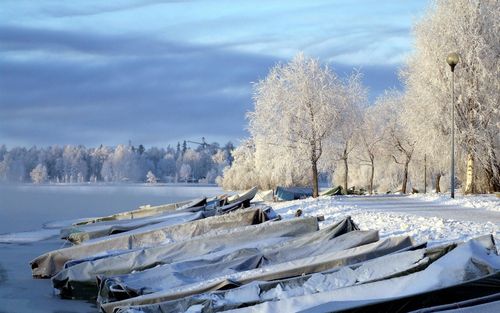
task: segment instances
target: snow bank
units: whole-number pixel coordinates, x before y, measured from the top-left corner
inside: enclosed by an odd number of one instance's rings
[[[282,218],[292,218],[299,208],[305,216],[323,215],[326,221],[319,223],[321,228],[349,214],[362,230],[372,229],[380,231],[381,238],[404,235],[412,236],[417,242],[428,242],[432,245],[453,241],[464,241],[487,234],[491,234],[500,239],[499,223],[489,222],[482,223],[467,221],[462,221],[437,217],[385,211],[380,209],[380,205],[374,201],[372,205],[368,197],[363,197],[363,207],[352,203],[342,201],[342,197],[322,197],[315,199],[308,199],[277,203],[269,203]],[[458,201],[464,205],[476,205],[475,208],[489,210],[500,203],[496,198],[487,196],[473,197],[466,199],[446,200],[439,196],[413,196],[394,198],[390,201],[401,201],[402,206],[410,200],[435,201]],[[500,221],[500,213],[497,220]]]

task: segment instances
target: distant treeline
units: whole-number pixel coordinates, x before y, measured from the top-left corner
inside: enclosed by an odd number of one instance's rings
[[[20,147],[15,147],[9,150],[5,145],[0,146],[0,181],[21,183],[26,182],[42,183],[46,182],[61,183],[110,182],[193,182],[214,183],[222,173],[224,168],[231,165],[232,161],[231,152],[234,148],[233,144],[229,142],[223,146],[217,143],[208,144],[204,142],[194,149],[188,147],[185,141],[174,147],[168,146],[164,148],[151,147],[146,149],[143,145],[135,146],[131,144],[112,147],[102,145],[96,148],[90,148],[80,145],[53,146],[41,148],[35,146],[30,148]]]

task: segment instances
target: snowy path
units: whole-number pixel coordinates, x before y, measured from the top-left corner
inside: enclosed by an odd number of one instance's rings
[[[347,205],[355,205],[359,208],[371,210],[405,213],[426,217],[437,217],[445,219],[452,219],[460,221],[470,222],[485,223],[490,222],[500,226],[500,199],[496,200],[493,196],[487,208],[481,206],[481,203],[486,201],[478,202],[476,207],[472,206],[477,203],[470,200],[464,203],[459,197],[455,200],[449,200],[444,197],[420,196],[374,196],[370,197],[360,196],[354,196],[352,197],[346,197],[338,199],[339,203]],[[492,210],[493,204],[496,204],[498,211]],[[484,199],[483,195],[480,199]]]
[[[379,229],[381,237],[404,235],[409,235],[419,242],[428,241],[431,245],[449,241],[461,241],[488,234],[492,234],[500,239],[500,199],[490,196],[457,197],[454,201],[445,196],[425,195],[400,196],[396,195],[380,195],[378,196],[344,196],[312,198],[287,202],[275,203],[268,203],[284,218],[292,218],[297,209],[301,209],[306,216],[313,215],[323,215],[326,220],[319,225],[323,227],[344,216],[351,215],[354,221],[363,229]]]

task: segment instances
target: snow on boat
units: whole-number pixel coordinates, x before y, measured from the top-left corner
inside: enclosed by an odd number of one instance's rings
[[[254,198],[254,201],[257,201],[270,202],[274,200],[274,192],[271,188],[270,190],[265,190],[257,192],[257,193]]]
[[[271,265],[309,256],[322,254],[326,251],[336,251],[373,242],[379,239],[376,231],[354,231],[358,228],[348,218],[319,231],[305,234],[297,238],[270,245],[248,246],[238,250],[207,255],[200,258],[181,262],[166,264],[143,271],[120,276],[110,277],[103,279],[100,288],[100,297],[102,301],[106,297],[106,303],[112,298],[121,299],[173,288],[177,288],[188,283],[192,283],[224,275],[260,268],[264,268]],[[344,234],[350,234],[349,241],[345,238]]]
[[[180,312],[195,308],[200,312],[236,312],[240,313],[261,312],[265,313],[278,312],[405,312],[412,310],[423,313],[439,311],[422,309],[431,306],[449,304],[471,299],[484,304],[496,300],[500,287],[500,259],[492,236],[483,236],[458,245],[453,244],[425,249],[400,251],[364,262],[309,275],[304,275],[270,282],[258,281],[233,289],[214,291],[164,302],[120,307],[114,312],[125,313]]]
[[[276,200],[281,201],[287,201],[301,199],[309,197],[312,197],[313,192],[312,188],[304,187],[280,187],[280,186],[276,188],[275,194]]]
[[[155,215],[170,211],[181,210],[185,208],[196,207],[202,206],[206,204],[207,198],[200,198],[202,199],[197,199],[167,204],[155,206],[146,205],[142,206],[137,209],[130,211],[122,212],[103,217],[91,218],[82,221],[78,221],[72,225],[76,226],[90,224],[101,222],[117,220],[129,219],[146,217]]]
[[[263,222],[261,210],[257,208],[255,209],[241,210],[225,215],[204,218],[204,212],[198,212],[187,217],[190,222],[172,225],[167,221],[167,225],[160,223],[143,227],[127,232],[89,240],[82,244],[49,252],[34,259],[31,263],[33,276],[39,278],[51,277],[63,268],[64,263],[73,259],[79,259],[102,253],[105,251],[120,251],[151,246],[171,242],[185,240],[208,232],[215,229],[224,228],[232,228],[238,226],[255,224]],[[242,203],[234,203],[237,205],[242,205]]]
[[[414,250],[414,246],[406,249],[374,259],[352,265],[340,267],[321,272],[271,281],[255,281],[237,288],[213,291],[156,304],[131,307],[139,312],[156,312],[171,313],[185,311],[192,307],[198,307],[201,311],[214,312],[219,312],[257,304],[269,301],[275,301],[292,297],[312,294],[363,283],[380,280],[407,274],[419,270],[444,254],[453,247],[445,247],[435,248],[430,251],[423,249]],[[129,312],[125,308],[119,312]]]
[[[106,222],[101,222],[79,226],[74,226],[60,230],[60,238],[65,239],[75,244],[80,244],[85,241],[92,239],[106,236],[125,232],[149,225],[161,223],[166,226],[185,222],[191,220],[195,220],[188,217],[193,216],[201,218],[204,216],[188,212],[182,212],[178,213],[174,212],[170,212],[152,217],[138,218],[130,220],[117,220]]]
[[[75,244],[79,244],[87,240],[124,232],[150,225],[161,223],[165,225],[171,224],[171,225],[179,223],[177,220],[184,222],[188,221],[187,219],[183,220],[178,217],[186,216],[196,212],[203,212],[203,215],[194,215],[202,218],[218,214],[227,213],[241,208],[245,208],[250,206],[249,200],[239,201],[220,207],[218,205],[225,201],[223,199],[213,198],[210,204],[202,204],[207,201],[194,201],[184,206],[178,208],[174,211],[168,211],[164,213],[145,217],[137,217],[129,219],[103,221],[85,225],[75,226],[61,230],[61,238],[69,241]]]
[[[121,254],[93,260],[84,260],[75,264],[66,263],[65,268],[52,278],[54,288],[60,289],[62,295],[66,297],[89,298],[96,298],[97,292],[96,277],[124,274],[153,267],[157,265],[183,261],[204,255],[223,252],[228,253],[240,249],[257,247],[275,244],[295,238],[318,230],[318,223],[315,217],[278,221],[236,227],[229,230],[224,229],[212,231],[204,235],[194,237],[189,240],[134,250]],[[353,226],[347,221],[336,226],[337,232],[343,232],[348,230]],[[268,214],[265,209],[263,214]]]
[[[234,195],[227,198],[227,203],[230,204],[235,202],[240,201],[252,200],[255,196],[256,195],[258,190],[257,187],[253,187],[239,194]]]
[[[284,302],[279,307],[254,307],[261,312],[275,312],[296,305],[297,301],[303,300],[302,310],[306,312],[364,311],[368,312],[379,311],[382,307],[384,311],[395,311],[408,310],[428,306],[429,300],[444,295],[443,290],[448,295],[440,299],[442,302],[450,301],[449,296],[455,294],[454,300],[461,298],[467,299],[467,294],[476,288],[481,288],[483,295],[491,294],[500,292],[500,257],[496,249],[493,237],[489,235],[471,240],[458,246],[423,270],[418,272],[403,276],[361,285],[339,289],[329,292],[323,293],[309,299],[300,297]],[[256,312],[249,310],[238,310],[238,312]]]
[[[301,258],[264,267],[222,276],[204,281],[189,284],[176,288],[169,289],[115,302],[103,303],[103,299],[98,299],[102,311],[107,312],[112,312],[116,308],[122,306],[140,305],[156,303],[176,299],[210,290],[217,290],[228,285],[234,287],[252,282],[258,280],[273,280],[326,270],[333,267],[357,263],[363,260],[370,259],[403,249],[410,247],[414,244],[410,238],[406,236],[390,238],[380,241],[342,250],[325,253],[320,255]],[[346,236],[345,240],[350,241],[348,237],[350,233],[338,237]]]

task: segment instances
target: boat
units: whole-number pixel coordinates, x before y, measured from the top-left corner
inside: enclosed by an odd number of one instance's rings
[[[190,212],[174,212],[165,213],[151,217],[138,218],[123,220],[115,220],[104,222],[100,222],[78,226],[73,226],[61,229],[59,238],[67,240],[74,244],[80,244],[88,240],[125,232],[140,228],[145,226],[163,223],[163,225],[172,225],[203,218],[204,215],[197,214]]]
[[[321,196],[327,196],[342,195],[342,186],[338,185],[340,186],[330,188],[324,191],[319,194]]]
[[[321,271],[338,266],[352,264],[365,260],[371,259],[407,248],[414,245],[413,241],[407,236],[401,236],[387,239],[338,251],[334,251],[318,255],[301,258],[264,267],[222,276],[203,281],[185,285],[175,288],[165,289],[158,285],[162,290],[156,292],[118,301],[106,302],[105,294],[99,294],[104,297],[98,297],[98,302],[102,311],[109,313],[121,306],[128,306],[143,305],[177,299],[191,295],[205,292],[209,290],[215,290],[222,287],[234,287],[243,285],[254,281],[263,280],[267,281],[281,279]],[[338,237],[338,243],[341,237],[346,236],[343,240],[351,241],[347,238],[356,232],[351,232]],[[366,234],[371,237],[374,234]],[[226,286],[229,282],[230,286]]]
[[[237,194],[227,197],[227,203],[230,204],[239,201],[252,200],[255,196],[257,193],[258,189],[257,187],[253,187],[241,193]]]
[[[102,280],[99,293],[101,301],[109,301],[156,292],[163,290],[177,288],[186,284],[210,279],[224,275],[263,268],[276,264],[302,258],[307,256],[320,255],[328,251],[336,251],[370,243],[378,240],[378,233],[374,231],[359,231],[349,217],[319,231],[305,234],[297,238],[273,244],[268,242],[256,243],[234,251],[223,251],[218,253],[206,255],[196,259],[160,265],[146,270],[113,277],[107,277]],[[344,235],[349,233],[348,240]],[[154,280],[154,286],[150,283]]]
[[[236,280],[226,289],[215,288],[195,295],[183,296],[156,303],[150,299],[146,302],[130,305],[125,301],[123,306],[111,306],[116,313],[145,313],[160,312],[169,313],[183,311],[194,308],[204,312],[219,312],[226,311],[242,313],[259,312],[267,313],[276,312],[402,312],[425,313],[469,306],[481,308],[498,306],[500,283],[500,259],[493,236],[488,235],[472,239],[464,243],[451,243],[433,247],[412,246],[398,251],[344,266],[340,265],[324,271],[277,280],[261,280],[248,283]]]
[[[140,271],[160,265],[173,263],[198,257],[222,252],[229,253],[241,249],[270,245],[294,239],[310,233],[317,232],[319,228],[317,218],[313,217],[283,220],[236,227],[230,230],[224,229],[214,231],[188,240],[132,250],[125,253],[98,259],[84,260],[76,260],[71,263],[66,263],[65,268],[52,278],[54,288],[59,289],[62,296],[68,298],[80,298],[87,299],[96,298],[98,290],[95,277],[106,277]],[[336,229],[339,234],[352,228],[351,224],[346,222],[338,225]],[[263,214],[270,214],[264,209]]]
[[[258,191],[254,198],[256,202],[257,201],[266,202],[270,202],[274,201],[274,191],[271,189],[269,190]]]
[[[169,221],[143,227],[123,233],[116,234],[100,238],[91,239],[82,244],[49,252],[42,255],[34,259],[31,263],[33,277],[38,278],[47,278],[51,277],[61,270],[66,262],[75,259],[79,259],[96,255],[121,252],[132,249],[145,247],[172,242],[184,240],[207,233],[216,229],[229,229],[237,226],[250,225],[263,222],[260,208],[234,211],[229,214],[204,218],[204,212],[197,212],[192,218],[196,220],[181,224],[170,225]],[[242,204],[238,202],[235,204]]]
[[[206,198],[200,198],[202,199],[197,199],[155,206],[146,205],[142,206],[137,209],[130,211],[122,212],[102,217],[90,218],[83,220],[74,223],[73,226],[78,226],[96,223],[101,222],[118,220],[138,218],[146,217],[177,210],[181,210],[185,208],[196,207],[202,206],[206,204]]]
[[[309,197],[312,197],[313,193],[313,192],[312,188],[306,187],[285,187],[277,186],[275,192],[275,196],[276,200],[281,201],[287,201],[301,199]]]

